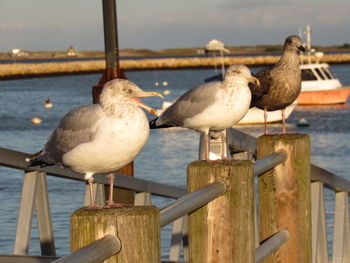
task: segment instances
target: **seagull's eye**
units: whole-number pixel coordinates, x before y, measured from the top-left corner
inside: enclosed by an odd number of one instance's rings
[[[128,94],[131,94],[132,92],[133,91],[129,88],[123,88],[123,91]]]

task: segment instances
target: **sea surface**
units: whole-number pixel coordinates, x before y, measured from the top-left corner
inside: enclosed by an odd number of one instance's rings
[[[0,147],[31,153],[40,150],[50,133],[58,124],[61,117],[71,109],[78,106],[91,103],[91,89],[100,79],[100,74],[0,81]],[[350,180],[350,106],[348,101],[345,105],[330,106],[304,107],[298,106],[287,120],[289,132],[306,133],[310,135],[312,144],[311,149],[313,163],[349,180]],[[135,164],[135,176],[141,178],[182,187],[186,186],[186,166],[192,161],[198,159],[198,148],[199,134],[191,130],[182,129],[178,130],[155,130],[151,132],[148,143],[136,159]],[[85,183],[47,176],[57,255],[61,256],[69,253],[69,215],[82,206],[85,192]],[[172,101],[177,97],[194,86],[203,83],[204,79],[215,74],[214,70],[173,70],[171,71],[149,71],[127,72],[127,77],[145,90],[163,92],[167,90],[171,93],[165,96],[165,101]],[[23,176],[22,171],[4,167],[0,167],[0,198],[1,202],[0,217],[0,254],[12,254]],[[332,69],[344,85],[350,85],[350,65],[333,65]],[[40,253],[36,219],[34,221],[29,253],[35,255]],[[162,230],[162,257],[165,258],[169,252],[169,237],[171,229],[169,226]],[[238,129],[254,136],[260,136],[263,132],[263,125],[252,125],[250,126],[237,126]],[[327,224],[331,226],[333,215],[332,195],[328,194],[326,202],[327,218]],[[145,98],[143,102],[157,109],[161,107],[163,101],[159,98]],[[160,208],[167,204],[172,200],[156,197],[151,200]],[[310,127],[297,127],[297,121],[304,116],[310,123]],[[49,97],[54,105],[50,110],[44,108],[44,102]],[[36,125],[31,123],[31,117],[38,117],[42,118],[42,124]],[[280,124],[274,124],[269,126],[272,132],[280,132]],[[261,68],[252,68],[253,73]],[[331,239],[331,229],[328,234]]]

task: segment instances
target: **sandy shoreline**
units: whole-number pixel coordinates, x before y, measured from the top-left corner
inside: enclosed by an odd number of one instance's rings
[[[102,58],[101,60],[92,60],[68,62],[42,63],[22,63],[0,64],[0,80],[10,79],[56,75],[83,74],[98,72],[102,72],[105,68],[105,62]],[[150,70],[155,69],[159,70],[168,69],[208,68],[221,65],[221,58],[214,59],[209,57],[188,57],[184,58],[178,57],[176,58],[165,58],[143,59],[124,59],[120,61],[121,68],[126,71],[143,70]],[[240,63],[250,66],[269,65],[274,63],[280,58],[277,56],[243,56],[241,57],[225,57],[224,60],[225,65],[236,64]],[[333,54],[331,55],[324,55],[319,62],[334,63],[350,63],[350,54]],[[301,58],[306,62],[306,57]]]

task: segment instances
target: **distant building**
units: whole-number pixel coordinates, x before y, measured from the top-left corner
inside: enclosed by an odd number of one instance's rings
[[[206,52],[221,52],[230,53],[230,51],[224,47],[224,43],[218,40],[214,39],[213,39],[206,44],[205,48]]]
[[[224,47],[224,43],[216,39],[211,39],[205,46],[205,53],[209,53],[213,54],[213,56],[215,64],[215,71],[217,71],[217,67],[216,62],[217,58],[216,57],[216,53],[219,53],[221,58],[221,63],[222,73],[223,77],[225,73],[224,53],[230,53],[230,51]]]
[[[22,57],[29,56],[29,52],[25,51],[23,51],[17,48],[13,48],[11,51],[11,57]]]
[[[77,56],[78,54],[77,50],[72,46],[70,46],[67,51],[66,54],[67,56],[72,57]]]

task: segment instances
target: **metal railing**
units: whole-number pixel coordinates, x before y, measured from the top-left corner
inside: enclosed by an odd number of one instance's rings
[[[332,255],[331,262],[346,262],[350,260],[350,252],[349,248],[350,240],[349,213],[348,201],[350,190],[350,181],[343,178],[311,163],[311,184],[312,234],[312,263],[329,263],[327,231],[325,208],[324,188],[334,191],[334,207]],[[256,138],[233,129],[228,129],[228,140],[229,148],[235,152],[243,151],[247,152],[247,156],[255,156],[256,152]],[[279,158],[285,158],[282,153],[278,158],[271,156],[271,162],[275,162]],[[237,138],[239,137],[241,141],[237,146]],[[259,164],[253,169],[260,169]],[[261,161],[256,161],[256,164]]]
[[[60,258],[52,262],[55,263],[79,263],[83,262],[86,263],[90,263],[101,262],[116,254],[120,251],[121,247],[121,241],[114,236],[109,234],[100,239],[95,241],[88,245],[79,249],[68,255]]]
[[[24,159],[29,154],[0,148],[0,165],[26,171],[22,194],[22,202],[20,208],[19,218],[14,253],[25,255],[28,249],[31,221],[33,209],[37,209],[38,224],[40,239],[42,245],[42,254],[54,256],[55,252],[47,193],[47,187],[44,173],[51,175],[74,180],[84,181],[83,176],[58,166],[34,167],[28,168]],[[328,262],[323,186],[335,191],[335,214],[334,223],[335,229],[333,237],[333,262],[342,262],[343,258],[348,257],[349,250],[345,247],[350,244],[349,235],[348,206],[348,194],[350,190],[350,182],[312,164],[311,168],[312,188],[312,244],[313,262]],[[177,199],[171,204],[161,209],[160,223],[162,227],[174,221],[173,234],[169,260],[178,261],[180,257],[180,249],[183,238],[179,238],[178,233],[186,233],[187,224],[186,215],[226,192],[226,184],[220,180],[192,193],[187,193],[186,189],[180,188],[127,176],[117,175],[116,186],[138,192],[142,198],[135,202],[146,204],[150,204],[150,195],[155,195]],[[227,148],[234,153],[245,151],[248,159],[256,154],[256,138],[232,129],[227,129]],[[288,240],[288,232],[284,230],[275,234],[257,247],[256,252],[256,262],[260,262],[262,259]],[[280,150],[261,160],[256,161],[253,166],[253,174],[257,176],[283,162],[287,159],[286,151]],[[94,254],[95,249],[105,242],[112,242],[115,249],[110,249],[97,255],[89,257],[93,262],[100,262],[101,257],[108,257],[117,251],[121,241],[107,238],[99,241],[82,251]],[[68,256],[57,260],[56,262],[74,262],[75,254],[80,256],[79,252],[75,252]],[[95,175],[95,181],[100,184],[109,184],[104,175]],[[186,251],[184,253],[185,261],[187,258]],[[183,249],[187,249],[184,244]]]

